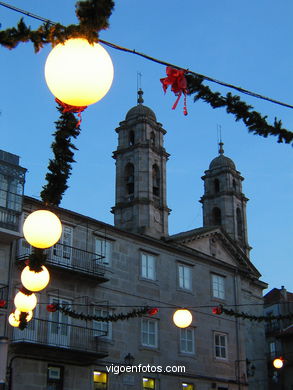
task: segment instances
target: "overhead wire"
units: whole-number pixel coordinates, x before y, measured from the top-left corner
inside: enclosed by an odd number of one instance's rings
[[[203,79],[217,84],[222,86],[236,90],[241,93],[273,103],[285,107],[293,109],[293,105],[262,95],[258,93],[253,92],[238,86],[218,80],[209,76],[204,75],[193,71],[187,68],[182,67],[153,57],[135,50],[136,49],[129,49],[119,45],[100,39],[99,38],[99,42],[100,42],[109,47],[117,50],[133,54],[139,56],[156,63],[167,66],[177,69],[184,70],[188,73]],[[6,3],[0,1],[0,6],[8,8],[14,11],[30,17],[37,20],[42,21],[49,24],[56,25],[57,23],[50,20],[34,14],[25,10],[21,9]]]

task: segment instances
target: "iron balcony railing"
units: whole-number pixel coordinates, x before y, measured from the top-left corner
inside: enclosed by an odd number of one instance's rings
[[[22,331],[16,328],[13,330],[13,334],[11,338],[11,343],[22,343],[47,346],[48,347],[52,347],[70,350],[81,351],[88,353],[107,354],[104,345],[100,340],[101,337],[106,335],[106,332],[75,325],[62,323],[35,318],[28,323],[27,328]]]
[[[8,286],[3,284],[0,284],[0,309],[3,308],[7,308],[8,296]]]
[[[272,321],[265,324],[265,330],[266,334],[273,333],[280,331],[281,327],[280,321],[276,320],[274,321]]]
[[[4,208],[0,207],[0,227],[1,227],[5,229],[17,232],[19,231],[19,227],[21,214],[18,212],[14,210]]]
[[[21,194],[17,194],[0,188],[0,227],[10,230],[15,231],[19,231],[19,225],[22,208],[23,197]]]
[[[70,246],[63,244],[59,244],[59,243],[50,248],[46,249],[47,259],[48,264],[69,270],[78,271],[78,272],[96,277],[104,278],[105,272],[105,268],[103,264],[103,256],[94,253]],[[21,240],[18,251],[17,260],[26,260],[32,251],[31,247],[25,240]]]

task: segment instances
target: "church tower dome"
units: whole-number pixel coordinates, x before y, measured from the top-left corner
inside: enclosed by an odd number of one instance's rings
[[[166,132],[163,128],[161,124],[157,122],[155,113],[148,107],[143,104],[143,91],[139,89],[137,104],[127,112],[125,119],[116,130],[118,134],[118,143],[117,150],[113,152],[113,157],[116,161],[116,194],[115,205],[112,209],[114,216],[114,225],[119,228],[132,232],[160,238],[168,235],[168,216],[170,211],[167,206],[166,201],[166,165],[169,155],[165,150],[163,145]]]
[[[204,182],[204,194],[200,201],[203,206],[203,227],[221,226],[229,235],[242,249],[248,255],[251,248],[248,244],[246,213],[246,204],[248,200],[242,192],[242,182],[244,179],[236,168],[235,164],[232,159],[224,155],[223,143],[219,142],[219,155],[210,162],[209,169],[205,171],[205,175],[202,178]]]

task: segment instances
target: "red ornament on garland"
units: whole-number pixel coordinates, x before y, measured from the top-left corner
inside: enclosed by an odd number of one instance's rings
[[[7,302],[6,300],[2,299],[0,301],[0,308],[2,308],[6,306]]]
[[[57,305],[53,304],[48,304],[47,307],[46,306],[48,312],[56,312],[57,310]]]
[[[79,120],[76,126],[76,129],[80,124],[82,120],[81,115],[81,113],[89,106],[73,106],[63,102],[57,98],[55,98],[55,100],[63,109],[62,113],[67,113],[65,112],[73,113],[77,113]]]
[[[183,109],[184,115],[187,115],[186,99],[186,95],[188,91],[187,88],[187,81],[184,75],[188,72],[186,70],[171,68],[173,67],[167,66],[166,71],[167,77],[165,78],[160,79],[161,82],[163,87],[164,92],[166,93],[168,86],[171,85],[171,89],[174,93],[177,98],[173,106],[172,107],[173,111],[176,108],[182,94],[183,92],[184,96],[184,107]]]
[[[153,308],[149,309],[147,313],[151,316],[156,315],[158,313],[159,309],[157,308]]]
[[[222,314],[222,307],[221,305],[216,307],[215,306],[212,310],[212,313],[215,314],[219,315]]]

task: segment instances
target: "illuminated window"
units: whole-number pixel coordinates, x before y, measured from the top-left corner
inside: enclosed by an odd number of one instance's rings
[[[50,366],[49,364],[48,368],[47,377],[47,386],[46,390],[62,390],[63,388],[63,367],[59,366]]]
[[[146,378],[145,376],[142,380],[143,385],[143,389],[155,389],[155,380],[151,378]]]
[[[101,390],[101,389],[105,390],[107,389],[108,377],[107,373],[99,371],[95,371],[93,372],[94,390]]]
[[[183,382],[185,383],[182,383],[182,390],[195,390],[195,388],[193,384],[187,383]]]
[[[212,289],[213,297],[221,299],[225,299],[225,278],[222,276],[213,274],[212,277]]]
[[[214,343],[215,357],[218,359],[227,359],[227,336],[226,334],[218,333],[214,333]]]

